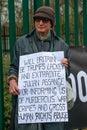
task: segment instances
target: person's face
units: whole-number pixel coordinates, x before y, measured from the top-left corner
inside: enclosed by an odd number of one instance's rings
[[[38,17],[39,18],[35,18],[35,27],[37,31],[38,31],[40,35],[46,35],[49,31],[51,27],[51,24],[50,20],[46,18],[42,18]]]

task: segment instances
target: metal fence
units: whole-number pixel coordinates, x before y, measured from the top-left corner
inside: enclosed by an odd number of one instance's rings
[[[56,22],[54,29],[57,35],[63,37],[69,46],[86,46],[87,44],[87,0],[54,0],[22,0],[22,10],[23,14],[22,16],[23,22],[22,20],[23,25],[22,28],[22,35],[30,32],[31,28],[30,30],[31,23],[30,20],[30,14],[29,7],[32,6],[28,4],[30,4],[30,1],[32,1],[32,3],[33,13],[39,7],[44,4],[44,5],[51,6],[55,9],[56,15]],[[1,14],[0,17],[0,130],[4,130],[4,114],[3,107],[4,109],[3,94],[3,73],[2,54],[2,50],[7,51],[5,50],[9,50],[10,51],[11,59],[12,57],[13,47],[17,36],[16,31],[17,26],[15,21],[15,1],[13,0],[8,0],[9,21],[9,35],[5,36],[4,34],[2,37],[2,32],[1,34],[3,28],[1,28]]]

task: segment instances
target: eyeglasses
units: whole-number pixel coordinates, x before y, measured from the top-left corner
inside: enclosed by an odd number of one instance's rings
[[[48,23],[50,20],[47,18],[46,18],[37,17],[33,19],[37,22],[43,21],[41,22],[45,23]]]

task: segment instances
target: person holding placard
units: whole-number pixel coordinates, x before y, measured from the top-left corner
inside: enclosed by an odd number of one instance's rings
[[[18,124],[18,96],[20,93],[19,87],[18,84],[19,77],[18,79],[19,67],[19,57],[23,55],[36,53],[39,52],[50,52],[63,51],[64,53],[64,57],[61,61],[61,63],[65,66],[66,70],[66,79],[67,79],[70,73],[70,63],[69,65],[70,58],[69,47],[65,42],[65,41],[56,35],[53,30],[53,27],[55,23],[55,12],[53,8],[47,6],[43,6],[39,8],[38,8],[35,13],[33,17],[34,21],[35,28],[34,29],[32,32],[21,37],[16,41],[14,49],[14,53],[12,62],[10,66],[10,68],[8,74],[7,82],[9,86],[9,92],[14,96],[13,109],[12,117],[11,122],[11,130],[64,130],[64,124],[63,122],[47,123],[40,123],[22,124]],[[23,71],[22,69],[21,71]]]

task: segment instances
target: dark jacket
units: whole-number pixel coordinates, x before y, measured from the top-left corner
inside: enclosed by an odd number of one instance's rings
[[[30,34],[26,35],[23,36],[18,39],[15,44],[14,50],[14,54],[12,64],[10,65],[10,69],[8,73],[8,76],[13,75],[18,76],[19,61],[19,57],[22,55],[30,54],[35,53],[42,51],[51,51],[49,52],[58,51],[64,51],[64,57],[68,59],[69,62],[70,60],[69,46],[64,42],[64,40],[59,37],[58,38],[52,30],[51,31],[51,37],[48,39],[44,41],[42,41],[38,38],[36,38],[35,34],[35,30],[33,30]],[[68,77],[70,73],[69,67],[70,67],[70,65],[66,71]],[[43,47],[38,48],[41,44],[42,46]]]
[[[64,57],[66,57],[69,61],[70,59],[69,48],[67,44],[60,38],[56,36],[54,32],[51,29],[51,36],[46,39],[47,40],[42,41],[36,36],[35,31],[34,29],[30,34],[26,35],[25,35],[21,37],[16,41],[14,49],[14,53],[13,60],[10,66],[9,72],[8,73],[8,77],[10,77],[12,75],[16,76],[17,77],[18,77],[19,65],[19,57],[22,55],[30,54],[35,53],[42,51],[47,51],[45,52],[51,51],[49,52],[58,51],[64,51]],[[18,125],[17,120],[17,99],[17,95],[14,99],[13,108],[13,110],[11,122],[11,130],[50,130],[48,129],[53,130],[64,130],[64,128],[63,123],[48,123],[38,124],[38,125],[36,124]],[[67,78],[70,72],[69,71],[69,66],[67,70],[66,68],[66,76]]]

